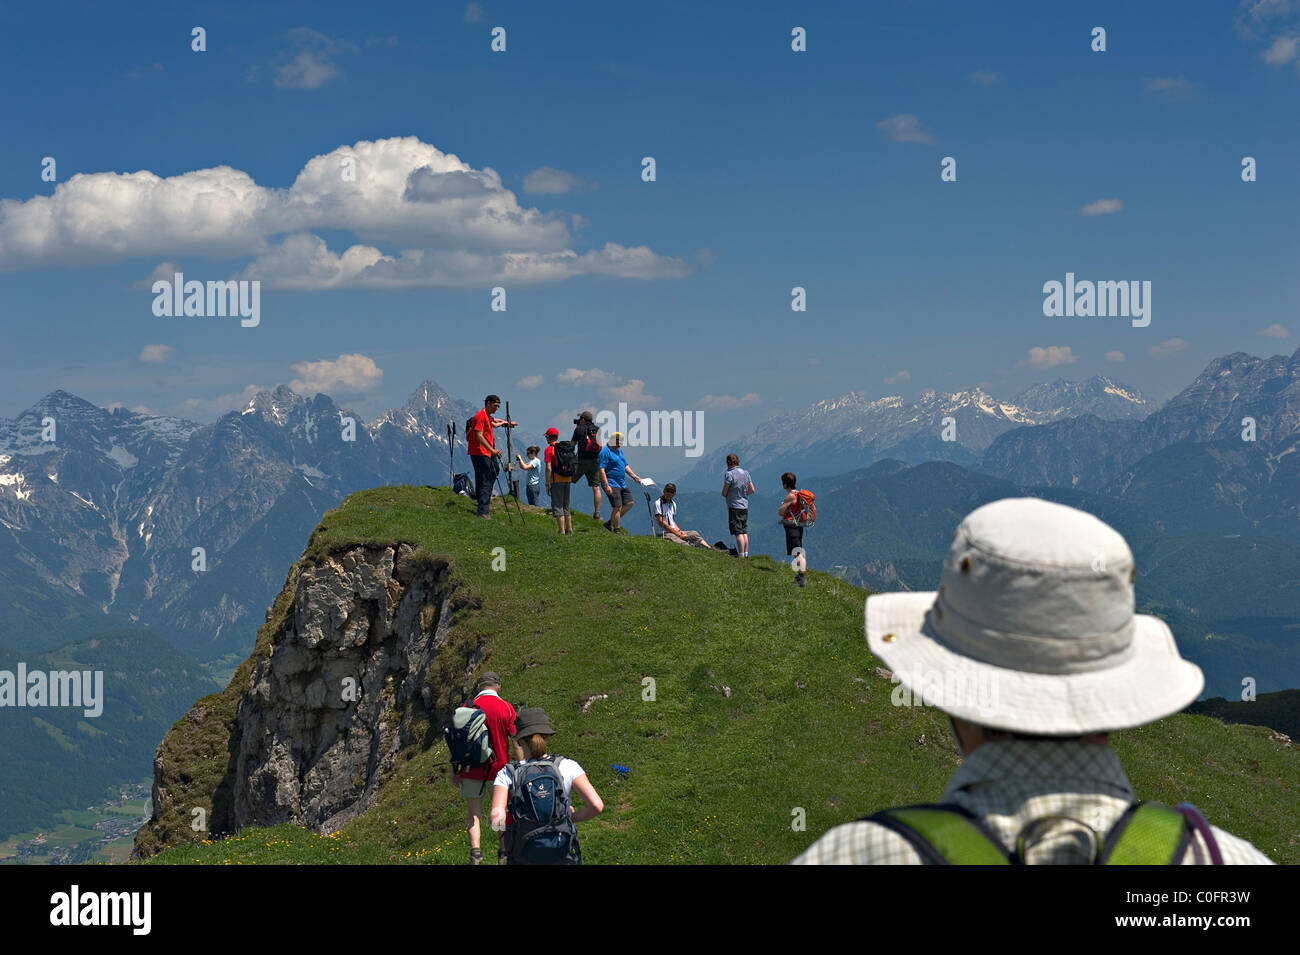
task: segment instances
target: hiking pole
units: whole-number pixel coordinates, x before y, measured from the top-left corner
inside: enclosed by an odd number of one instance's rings
[[[495,467],[495,483],[498,490],[501,494],[503,501],[503,506],[507,515],[509,515],[508,500],[501,481],[501,472],[499,464],[499,460],[494,457],[493,460]]]
[[[523,519],[522,509],[519,500],[518,485],[510,476],[514,467],[514,459],[511,438],[512,427],[508,400],[505,405],[507,425],[506,429],[507,443],[507,455],[508,459],[506,467],[507,475],[507,484],[510,488],[516,502],[516,506],[521,520]]]
[[[449,486],[455,491],[454,462],[454,446],[456,434],[456,425],[450,422],[447,426],[447,432],[450,456],[449,467]]]
[[[656,525],[655,523],[653,511],[651,507],[651,495],[649,487],[654,485],[643,485],[643,491],[645,496],[652,534],[652,537],[658,536],[655,530]]]

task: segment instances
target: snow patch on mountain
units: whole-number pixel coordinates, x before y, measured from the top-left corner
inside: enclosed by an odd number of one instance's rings
[[[106,457],[118,464],[123,470],[135,467],[138,463],[138,458],[130,453],[125,448],[118,444],[113,444],[110,450],[106,453]]]

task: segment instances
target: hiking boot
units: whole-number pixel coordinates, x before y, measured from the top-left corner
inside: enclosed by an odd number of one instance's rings
[[[806,571],[801,571],[796,574],[796,585],[802,588],[806,586]]]
[[[607,531],[613,532],[613,528],[610,521],[606,521],[602,524]]]
[[[470,851],[470,865],[483,865],[483,860],[481,848],[472,848]]]

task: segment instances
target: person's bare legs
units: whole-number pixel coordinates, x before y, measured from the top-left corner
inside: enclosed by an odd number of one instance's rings
[[[466,800],[468,817],[467,822],[467,830],[469,837],[471,851],[480,848],[480,841],[481,831],[480,820],[482,812],[482,796],[477,797],[467,797]]]
[[[600,520],[599,516],[603,491],[600,485],[595,485],[592,487],[593,493],[593,518],[598,521]]]
[[[744,534],[736,535],[737,549],[739,556],[744,557],[748,557],[748,552],[749,534]]]

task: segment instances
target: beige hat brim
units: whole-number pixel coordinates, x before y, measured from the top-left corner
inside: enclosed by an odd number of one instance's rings
[[[947,714],[989,727],[1022,733],[1062,736],[1136,728],[1182,710],[1199,696],[1205,682],[1200,667],[1180,657],[1171,631],[1158,617],[1134,615],[1133,652],[1126,660],[1103,670],[1065,674],[1031,673],[982,662],[948,649],[931,626],[928,613],[937,595],[933,592],[870,595],[865,604],[867,646],[892,669],[899,683]]]

